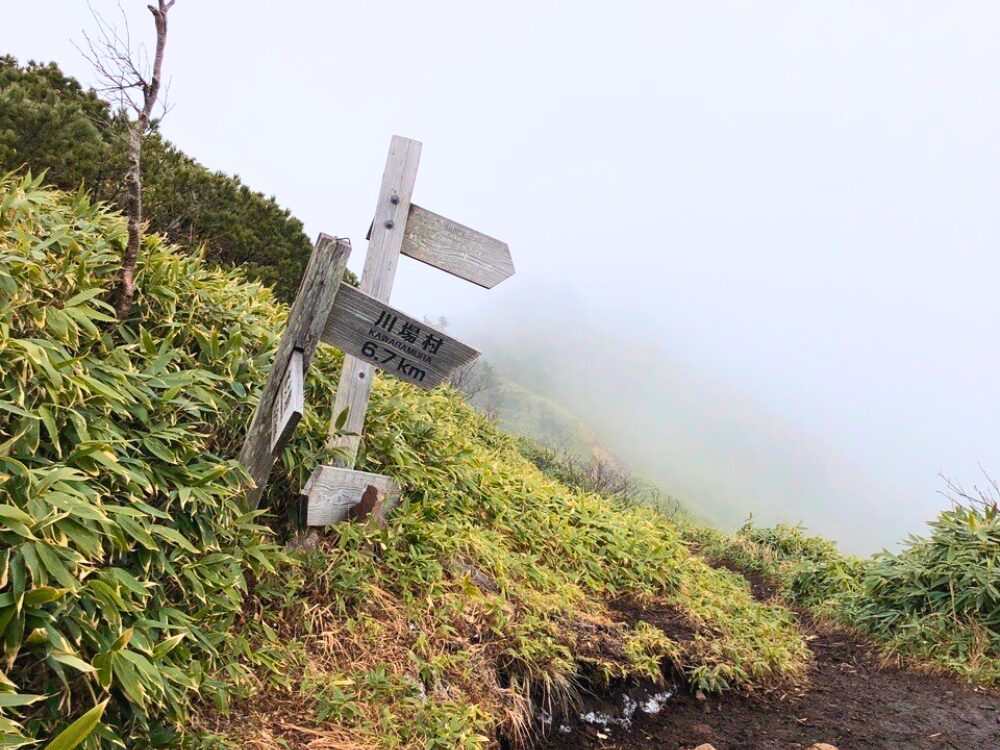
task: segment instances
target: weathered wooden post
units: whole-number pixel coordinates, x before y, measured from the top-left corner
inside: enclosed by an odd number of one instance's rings
[[[478,352],[425,323],[415,320],[387,305],[400,252],[489,289],[515,272],[507,245],[410,203],[421,151],[421,143],[394,135],[389,149],[359,291],[345,287],[334,301],[321,340],[344,350],[345,358],[332,413],[329,447],[339,449],[345,457],[332,466],[317,466],[302,493],[307,496],[306,523],[311,526],[326,525],[351,517],[361,518],[370,513],[385,514],[399,498],[399,488],[391,478],[354,471],[375,367],[426,389],[446,379],[451,372],[476,360]]]
[[[253,483],[246,493],[249,508],[257,507],[275,459],[289,439],[302,414],[304,377],[312,360],[338,293],[351,249],[350,241],[320,234],[304,274],[283,335],[239,456]]]
[[[383,176],[359,289],[379,302],[387,302],[390,296],[403,239],[422,146],[420,142],[393,135]],[[348,468],[354,467],[371,387],[373,366],[344,349],[344,361],[333,409],[331,433],[335,431],[335,425],[340,415],[347,410],[343,431],[351,434],[330,439],[329,447],[346,451],[347,459],[342,463]]]
[[[317,466],[305,487],[307,526],[325,525],[346,519],[385,514],[400,498],[400,488],[391,478],[354,470],[375,367],[423,388],[431,388],[478,357],[478,352],[426,323],[414,319],[387,305],[401,253],[489,289],[515,272],[506,244],[410,203],[422,144],[394,135],[385,167],[359,290],[340,285],[350,251],[349,241],[320,234],[302,281],[239,457],[253,483],[246,494],[250,508],[257,507],[274,461],[292,434],[304,410],[304,377],[320,341],[339,347],[345,356],[334,405],[328,447],[339,450],[342,457],[332,466]]]

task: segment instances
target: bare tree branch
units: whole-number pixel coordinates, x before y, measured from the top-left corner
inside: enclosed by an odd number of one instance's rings
[[[160,95],[163,62],[167,38],[168,14],[176,0],[157,0],[157,4],[147,6],[153,16],[156,34],[156,45],[151,65],[143,45],[133,52],[131,35],[124,11],[119,4],[124,32],[120,32],[118,26],[109,23],[91,7],[97,31],[94,38],[84,34],[88,50],[80,50],[90,61],[100,81],[98,90],[113,100],[122,111],[132,111],[134,119],[129,124],[127,146],[128,168],[125,176],[126,196],[125,206],[128,223],[128,240],[123,260],[116,308],[120,321],[130,312],[135,296],[135,271],[142,239],[142,198],[141,157],[143,141],[151,126],[153,112]],[[170,108],[162,101],[164,116]]]
[[[470,400],[480,393],[492,387],[493,383],[489,373],[478,360],[453,371],[447,378],[447,382],[462,394],[466,400]]]
[[[1000,483],[991,477],[980,463],[979,467],[983,474],[987,485],[983,487],[974,484],[971,491],[967,491],[959,482],[953,480],[942,473],[938,476],[945,482],[946,489],[939,493],[950,501],[955,509],[963,507],[986,509],[991,508],[995,510],[1000,506]]]

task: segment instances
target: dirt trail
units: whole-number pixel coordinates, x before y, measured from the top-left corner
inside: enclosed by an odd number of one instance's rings
[[[827,632],[805,617],[800,622],[815,656],[807,687],[751,697],[729,694],[704,700],[684,694],[670,698],[656,714],[635,710],[629,730],[617,725],[601,726],[578,721],[554,727],[544,748],[586,750],[685,749],[709,742],[718,750],[800,750],[821,741],[843,750],[898,750],[921,749],[1000,750],[1000,696],[976,690],[956,680],[880,666],[874,647],[855,636],[841,631]],[[773,593],[764,581],[750,577],[755,596],[765,600]],[[597,710],[610,702],[607,695],[584,710]]]

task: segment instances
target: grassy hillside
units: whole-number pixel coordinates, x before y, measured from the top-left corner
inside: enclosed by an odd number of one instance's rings
[[[691,520],[700,518],[691,508],[646,477],[636,475],[616,456],[612,454],[588,425],[564,406],[533,391],[496,372],[492,367],[488,367],[488,377],[484,379],[485,387],[470,400],[477,408],[494,418],[501,430],[526,439],[521,443],[522,453],[537,466],[570,486],[586,489],[603,489],[615,479],[628,487],[621,495],[630,502],[649,506],[668,516],[682,515]],[[605,474],[609,472],[616,475],[609,482],[606,476],[594,481],[593,474]]]
[[[705,528],[689,528],[686,533],[706,555],[764,575],[778,585],[786,601],[833,623],[858,630],[878,641],[887,658],[930,669],[958,674],[981,684],[996,685],[1000,680],[1000,516],[994,499],[983,502],[958,503],[930,523],[927,536],[911,536],[899,553],[884,552],[865,559],[842,555],[830,541],[803,533],[798,527],[757,528],[750,524],[731,537]]]
[[[662,663],[704,690],[759,687],[800,670],[808,653],[787,609],[755,603],[742,579],[694,558],[675,526],[659,514],[564,486],[523,458],[514,441],[444,388],[426,394],[389,378],[376,380],[359,468],[391,474],[404,488],[404,503],[386,527],[346,524],[327,531],[316,551],[284,548],[297,492],[323,455],[325,428],[341,356],[322,346],[307,381],[307,414],[280,461],[264,502],[270,517],[245,512],[240,503],[241,471],[233,460],[287,313],[268,290],[149,237],[142,248],[136,308],[121,325],[108,314],[124,239],[124,222],[86,197],[41,188],[37,181],[9,176],[0,180],[0,592],[0,629],[5,657],[0,685],[0,746],[13,747],[58,736],[83,738],[83,747],[286,747],[320,737],[330,747],[494,748],[500,736],[522,741],[538,727],[536,716],[572,700],[581,683],[633,676],[663,679]],[[635,601],[661,612],[660,627],[627,616]]]
[[[327,530],[312,550],[289,545],[299,489],[324,454],[325,428],[342,355],[322,346],[307,379],[307,414],[276,468],[260,514],[243,509],[236,453],[288,311],[264,288],[149,236],[143,245],[137,305],[122,324],[108,314],[124,239],[124,221],[84,195],[42,188],[36,179],[0,178],[0,489],[0,748],[291,747],[487,748],[524,743],[586,687],[630,679],[678,679],[707,691],[761,688],[800,673],[811,656],[790,609],[754,600],[743,577],[705,564],[712,557],[774,578],[790,604],[870,634],[893,656],[995,685],[1000,677],[999,519],[995,502],[955,506],[899,553],[862,560],[841,556],[832,544],[792,529],[747,527],[734,537],[692,526],[560,480],[560,467],[526,458],[524,447],[445,388],[425,393],[387,377],[376,381],[358,468],[395,476],[404,490],[403,503],[387,525],[346,524]]]
[[[534,392],[492,370],[488,387],[472,399],[475,405],[497,415],[499,426],[505,431],[515,435],[525,436],[583,459],[589,458],[595,450],[604,450],[596,434],[585,422],[561,405]]]

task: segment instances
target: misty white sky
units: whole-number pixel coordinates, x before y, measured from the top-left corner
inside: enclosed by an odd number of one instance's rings
[[[651,359],[650,377],[671,363],[755,411],[755,419],[730,424],[752,446],[754,425],[778,425],[789,438],[789,460],[857,473],[838,526],[884,524],[878,544],[889,544],[940,507],[938,471],[973,482],[979,461],[1000,474],[1000,354],[996,333],[1000,312],[1000,46],[996,42],[1000,8],[994,3],[847,2],[811,3],[618,2],[250,2],[179,0],[171,13],[166,66],[173,109],[161,128],[166,136],[209,167],[237,174],[302,217],[311,236],[320,231],[352,237],[359,270],[389,138],[395,132],[425,143],[414,198],[419,204],[510,242],[518,274],[489,293],[408,260],[401,263],[392,303],[412,314],[446,314],[462,335],[501,329],[513,310],[536,344],[580,322],[602,353],[594,378],[620,344]],[[24,59],[55,60],[86,83],[94,80],[72,42],[94,24],[83,0],[38,0],[0,8],[0,50]],[[151,38],[151,20],[143,2],[124,1],[134,38]],[[579,379],[588,367],[587,337],[562,364]],[[838,500],[821,494],[801,500],[837,515]],[[116,3],[94,0],[94,6],[112,18]]]

